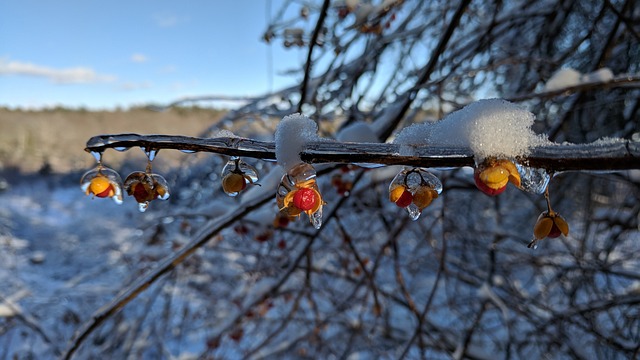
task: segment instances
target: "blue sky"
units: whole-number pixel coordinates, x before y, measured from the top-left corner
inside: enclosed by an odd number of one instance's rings
[[[280,43],[272,44],[273,71],[269,71],[268,46],[260,40],[267,23],[267,2],[258,0],[216,1],[122,1],[73,0],[64,2],[22,0],[0,2],[0,106],[36,108],[59,105],[72,107],[105,108],[124,107],[149,103],[167,103],[186,96],[209,95],[255,96],[293,83],[295,79],[278,74],[301,63],[305,55],[301,49],[284,49]],[[273,0],[272,13],[278,10],[280,1]]]

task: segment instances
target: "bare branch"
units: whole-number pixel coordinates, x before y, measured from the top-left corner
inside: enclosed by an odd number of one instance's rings
[[[331,1],[329,0],[324,0],[313,34],[309,44],[309,48],[306,62],[305,69],[304,77],[301,88],[301,97],[300,101],[298,105],[298,112],[302,113],[302,107],[306,99],[307,87],[310,76],[311,78],[312,56],[313,50],[316,44],[319,35],[322,29],[326,15],[328,9]]]

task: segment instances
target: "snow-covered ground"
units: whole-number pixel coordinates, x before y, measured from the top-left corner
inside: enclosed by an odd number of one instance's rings
[[[140,247],[138,243],[143,236],[149,215],[139,213],[135,206],[119,206],[111,201],[103,199],[90,200],[79,190],[78,175],[9,176],[9,187],[0,193],[0,344],[0,358],[50,358],[63,349],[78,325],[89,318],[92,313],[114,296],[133,275],[145,265],[133,256]]]

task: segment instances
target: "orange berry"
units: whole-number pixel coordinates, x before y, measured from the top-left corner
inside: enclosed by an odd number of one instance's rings
[[[396,186],[390,191],[389,196],[390,201],[395,203],[396,202],[398,201],[405,191],[407,189],[403,186]]]
[[[113,187],[107,178],[103,176],[97,176],[91,180],[89,189],[90,193],[94,194],[95,196],[103,198],[112,195]]]

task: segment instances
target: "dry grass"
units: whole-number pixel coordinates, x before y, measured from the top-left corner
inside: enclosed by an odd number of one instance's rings
[[[25,172],[37,171],[48,165],[53,172],[66,172],[84,169],[92,166],[96,161],[83,150],[87,139],[95,135],[111,133],[170,134],[197,136],[221,118],[224,112],[215,110],[194,108],[178,108],[163,112],[155,112],[144,109],[135,109],[127,111],[90,111],[59,109],[36,111],[25,111],[4,109],[0,108],[0,170],[13,167]],[[112,151],[105,154],[105,160],[108,164],[116,166],[126,159],[146,159],[141,151],[132,150],[122,154]],[[173,165],[185,158],[185,154],[178,152],[167,152],[158,157],[164,164]]]

